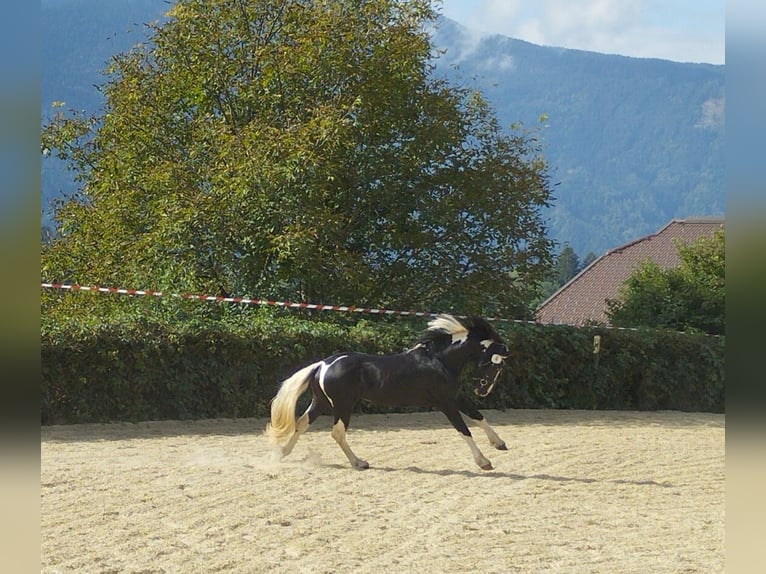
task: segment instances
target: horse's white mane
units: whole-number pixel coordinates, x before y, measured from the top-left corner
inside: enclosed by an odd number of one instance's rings
[[[452,343],[458,342],[461,343],[468,339],[468,329],[457,319],[451,315],[446,314],[439,315],[428,323],[428,330],[443,330],[452,336]]]

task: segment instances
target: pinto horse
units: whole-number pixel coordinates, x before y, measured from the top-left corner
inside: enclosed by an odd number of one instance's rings
[[[290,454],[300,436],[321,413],[333,415],[332,436],[346,455],[353,468],[366,469],[370,465],[353,453],[346,440],[352,411],[361,399],[383,405],[403,407],[434,407],[441,411],[466,441],[477,465],[484,470],[492,470],[492,464],[477,447],[460,413],[476,421],[486,434],[491,445],[500,451],[508,449],[470,399],[459,392],[459,377],[465,366],[474,365],[479,380],[473,393],[481,397],[488,396],[497,381],[508,353],[507,347],[495,330],[486,320],[476,317],[460,319],[444,314],[432,320],[414,347],[406,352],[390,355],[373,355],[353,352],[334,355],[304,367],[282,382],[272,404],[267,434],[278,447],[281,459]],[[299,397],[310,387],[313,399],[306,411],[296,420],[296,406]]]

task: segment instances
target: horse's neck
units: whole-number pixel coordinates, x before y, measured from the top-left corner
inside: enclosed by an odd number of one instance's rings
[[[453,346],[453,345],[442,351],[441,356],[443,364],[457,376],[472,359],[472,350],[466,345]]]

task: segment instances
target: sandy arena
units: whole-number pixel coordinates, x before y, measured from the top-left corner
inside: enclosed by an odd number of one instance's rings
[[[262,433],[266,420],[252,419],[41,427],[41,573],[338,573],[448,573],[466,571],[485,573],[718,573],[724,571],[724,414],[509,410],[484,412],[510,450],[494,451],[479,427],[469,425],[480,448],[496,468],[482,472],[474,463],[467,446],[441,413],[354,416],[347,437],[351,448],[372,467],[364,471],[353,470],[330,435],[331,418],[323,417],[301,438],[290,457],[279,463]]]

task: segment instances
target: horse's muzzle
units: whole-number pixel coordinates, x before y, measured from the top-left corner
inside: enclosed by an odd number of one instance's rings
[[[499,378],[502,371],[502,366],[496,368],[495,372],[494,377],[490,378],[484,377],[480,378],[474,391],[476,395],[483,398],[489,395],[492,391]]]

